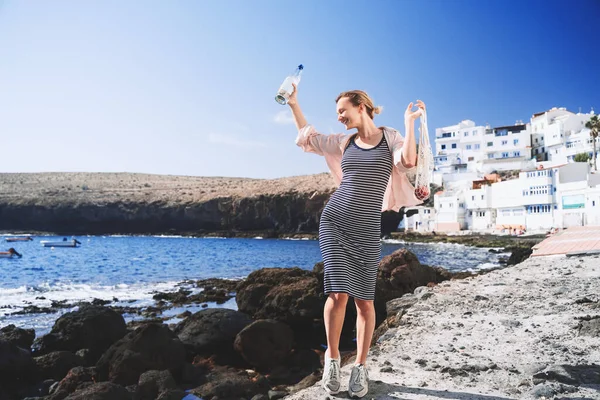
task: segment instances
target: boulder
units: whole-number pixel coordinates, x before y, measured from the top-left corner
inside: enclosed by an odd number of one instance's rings
[[[58,318],[49,334],[43,336],[33,343],[36,350],[36,355],[41,355],[56,351],[69,351],[74,353],[81,349],[88,349],[90,358],[97,360],[105,350],[127,333],[125,322],[122,316],[116,312],[106,307],[91,305],[83,305],[76,311],[67,313]]]
[[[137,383],[141,374],[150,370],[169,370],[174,377],[179,378],[185,361],[185,350],[183,345],[174,333],[165,325],[151,323],[138,328],[115,343],[105,352],[96,365],[97,374],[99,381],[109,380],[115,383],[123,385],[132,385]]]
[[[287,324],[274,320],[258,320],[249,325],[239,332],[234,343],[235,348],[249,364],[261,370],[268,370],[284,362],[290,354],[294,341],[294,334],[291,328]]]
[[[190,359],[197,355],[217,355],[225,362],[234,355],[233,344],[237,334],[248,325],[252,323],[252,319],[246,314],[241,312],[228,309],[204,309],[188,317],[176,326],[174,331],[185,346]]]
[[[12,343],[26,350],[31,351],[31,347],[35,338],[35,331],[32,329],[24,329],[16,327],[13,323],[0,329],[0,339],[3,339],[10,343]]]

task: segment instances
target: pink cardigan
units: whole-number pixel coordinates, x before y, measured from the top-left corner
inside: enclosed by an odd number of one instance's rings
[[[404,139],[399,132],[392,128],[382,127],[388,146],[392,154],[394,166],[383,199],[382,211],[391,210],[398,211],[402,207],[414,206],[423,203],[417,199],[414,193],[414,187],[409,181],[406,175],[407,172],[413,172],[416,167],[408,168],[402,164],[401,156]],[[328,167],[337,187],[341,183],[343,174],[341,164],[344,149],[353,134],[346,134],[342,133],[326,135],[317,132],[312,125],[309,124],[299,130],[295,143],[305,151],[324,156]]]

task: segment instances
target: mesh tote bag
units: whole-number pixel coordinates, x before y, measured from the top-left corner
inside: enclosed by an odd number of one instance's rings
[[[427,116],[424,109],[420,117],[419,138],[417,160],[417,165],[415,175],[415,180],[414,184],[415,188],[415,195],[419,200],[424,201],[430,197],[430,185],[432,181],[432,177],[434,166],[434,160],[429,138],[427,123]]]

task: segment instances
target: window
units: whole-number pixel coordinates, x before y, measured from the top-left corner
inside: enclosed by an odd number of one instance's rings
[[[508,141],[506,140],[504,140],[500,143],[503,145],[507,145]]]
[[[478,135],[477,134],[477,131],[473,131],[472,134],[474,136]]]
[[[488,155],[488,159],[493,159],[495,158],[495,154],[493,153],[489,153]]]
[[[464,137],[468,137],[469,135],[469,133],[468,132],[464,132]]]
[[[472,198],[473,202],[475,200],[475,196],[473,194]]]
[[[481,200],[484,200],[484,195],[481,195]]]
[[[509,153],[507,152],[503,152],[502,154],[502,158],[507,158],[509,157]]]
[[[476,150],[479,149],[480,149],[480,144],[475,144],[474,147]]]
[[[474,161],[474,157],[468,157],[468,161]]]
[[[519,139],[514,139],[513,141],[513,145],[518,145],[519,143]]]
[[[487,147],[492,147],[493,146],[493,142],[487,142]]]
[[[453,143],[451,147],[453,148],[451,149],[456,149],[457,148],[457,144],[455,143]]]
[[[446,149],[446,145],[444,144],[442,144],[441,147],[442,150],[445,150]]]
[[[471,148],[472,146],[470,145],[466,145],[466,150],[471,150]]]
[[[520,157],[520,151],[515,151],[514,153],[514,157]]]
[[[595,201],[596,200],[592,201],[592,206],[595,206]]]

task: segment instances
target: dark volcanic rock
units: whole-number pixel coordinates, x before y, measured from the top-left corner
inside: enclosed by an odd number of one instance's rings
[[[323,276],[322,271],[308,271],[297,268],[266,268],[252,272],[238,287],[236,299],[239,310],[248,313],[255,319],[274,319],[288,324],[294,330],[297,345],[301,347],[312,347],[324,342],[324,331],[322,321],[323,308],[326,298],[323,292]],[[349,311],[354,308],[348,307]]]
[[[299,322],[307,322],[322,317],[322,310],[325,300],[322,287],[316,273],[298,268],[265,268],[253,272],[238,286],[236,299],[239,310],[248,314],[257,319],[276,319],[292,325]]]
[[[159,394],[168,390],[176,389],[176,383],[170,372],[167,370],[162,371],[153,370],[147,371],[140,375],[136,392],[136,400],[153,400],[157,398]]]
[[[581,335],[596,337],[600,336],[600,315],[593,317],[586,320],[582,320],[578,326],[580,336]]]
[[[241,312],[228,309],[207,309],[199,311],[178,324],[174,330],[190,355],[220,355],[227,359],[234,354],[233,345],[236,335],[243,329],[253,321],[248,315]]]
[[[282,363],[290,355],[294,341],[294,334],[291,328],[284,323],[273,320],[258,320],[249,325],[239,332],[235,340],[234,347],[248,363],[260,369],[270,369]]]
[[[84,305],[79,310],[62,315],[55,323],[50,333],[40,338],[34,342],[38,355],[45,354],[54,351],[67,351],[76,352],[81,349],[88,349],[90,359],[97,359],[107,348],[126,334],[126,326],[123,317],[111,309],[100,306]]]
[[[412,293],[417,287],[426,286],[431,283],[438,283],[450,279],[452,274],[447,271],[440,268],[436,268],[421,264],[415,254],[405,249],[400,249],[384,257],[380,262],[377,279],[375,302],[378,323],[384,319],[386,315],[386,303],[391,300],[402,296],[407,293]]]
[[[152,324],[147,324],[128,334],[110,347],[99,360],[96,366],[99,381],[109,380],[115,383],[126,385],[136,384],[141,374],[146,371],[153,370],[169,370],[175,377],[179,377],[185,361],[185,350],[183,345],[176,336],[166,325]]]
[[[509,247],[504,250],[512,252],[507,262],[508,265],[515,265],[520,263],[524,261],[530,257],[533,251],[532,247]]]
[[[72,368],[84,365],[84,360],[80,357],[68,351],[55,351],[39,357],[35,357],[34,360],[38,367],[41,379],[50,379],[59,380],[63,379]]]
[[[0,329],[0,339],[3,339],[18,346],[22,348],[30,351],[32,345],[35,338],[35,331],[32,329],[26,329],[18,328],[12,324],[4,327]]]
[[[533,378],[542,380],[558,382],[571,385],[587,384],[600,385],[600,365],[591,365],[557,365],[551,366],[544,371],[539,372],[533,375]]]
[[[29,351],[15,345],[3,339],[0,339],[0,387],[9,388],[19,388],[36,380],[37,375],[37,369],[35,364]]]
[[[244,371],[240,371],[224,368],[217,368],[207,376],[208,382],[201,386],[191,390],[191,393],[204,399],[209,400],[214,398],[225,399],[241,399],[239,398],[249,399],[259,393],[266,394],[269,389],[268,381],[262,376],[251,377]]]
[[[128,390],[121,386],[110,382],[100,382],[77,391],[69,395],[65,400],[131,400],[132,397]]]
[[[96,381],[96,369],[93,367],[75,367],[69,371],[65,377],[60,381],[54,393],[52,400],[56,398],[63,398],[65,397],[79,388],[90,386]]]

